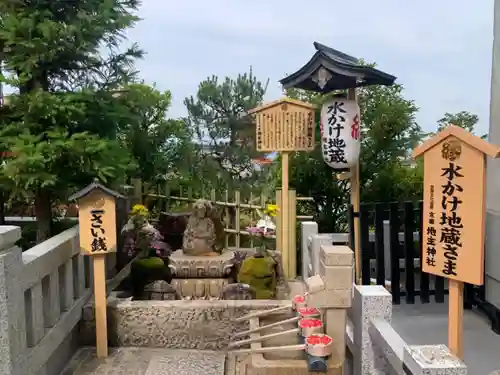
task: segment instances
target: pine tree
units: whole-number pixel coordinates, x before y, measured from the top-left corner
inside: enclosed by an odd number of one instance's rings
[[[9,99],[8,110],[0,113],[0,143],[14,155],[5,160],[1,178],[7,178],[12,185],[14,195],[28,195],[34,199],[38,226],[37,240],[42,241],[51,236],[52,204],[55,199],[66,197],[69,191],[81,188],[97,176],[106,183],[121,176],[129,164],[128,153],[118,146],[116,135],[126,116],[116,97],[116,92],[134,79],[136,73],[133,66],[134,59],[141,57],[142,53],[135,44],[120,50],[125,30],[139,21],[135,13],[139,5],[137,0],[2,0],[0,4],[0,55],[4,68],[2,81],[15,88],[15,92]]]

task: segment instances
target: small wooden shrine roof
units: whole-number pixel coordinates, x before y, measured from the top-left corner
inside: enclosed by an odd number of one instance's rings
[[[97,179],[95,179],[93,183],[89,184],[89,185],[78,192],[69,197],[70,201],[74,200],[78,200],[85,197],[86,196],[90,193],[95,190],[100,190],[108,195],[112,196],[112,197],[125,199],[125,196],[106,187],[99,183]]]
[[[413,150],[412,157],[415,158],[421,155],[438,144],[442,141],[451,136],[454,136],[471,147],[491,157],[496,158],[500,156],[500,148],[476,136],[462,128],[455,125],[450,125],[443,130],[429,139]]]
[[[389,86],[395,83],[396,77],[371,67],[361,65],[358,59],[317,42],[314,42],[314,46],[317,52],[313,56],[306,64],[297,71],[280,80],[284,89],[295,88],[322,93],[327,93],[336,90],[342,90],[373,85],[382,85]],[[325,69],[331,76],[327,81],[325,86],[321,87],[318,83],[315,77],[321,68]]]

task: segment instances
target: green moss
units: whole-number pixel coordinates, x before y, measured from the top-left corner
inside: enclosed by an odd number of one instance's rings
[[[131,266],[130,274],[134,297],[139,298],[143,292],[144,286],[151,282],[158,280],[164,280],[170,283],[172,278],[168,265],[159,257],[150,257],[139,259],[133,262]]]
[[[266,257],[258,258],[254,257],[245,259],[242,264],[238,276],[238,282],[250,285],[256,292],[256,299],[269,299],[274,298],[275,294],[276,284],[275,261],[271,257],[267,256]]]
[[[137,267],[141,267],[147,269],[156,269],[165,267],[164,262],[161,258],[157,257],[149,257],[151,258],[147,258],[136,260],[134,263],[136,268]]]

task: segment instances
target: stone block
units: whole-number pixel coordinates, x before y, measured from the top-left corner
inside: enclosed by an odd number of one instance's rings
[[[322,278],[325,285],[325,289],[328,290],[348,289],[352,288],[353,280],[353,270],[352,266],[332,266],[326,265],[320,260],[319,273]]]
[[[320,262],[322,262],[328,266],[353,266],[354,258],[354,254],[352,250],[347,246],[322,245],[320,249]]]
[[[25,296],[21,281],[23,275],[23,270],[22,253],[21,249],[13,244],[20,238],[20,228],[12,226],[0,226],[0,320],[3,324],[0,324],[0,374],[21,375],[23,359],[26,355],[26,350],[27,346],[26,335]]]
[[[21,237],[21,228],[17,226],[0,226],[0,250],[8,249],[12,247]]]
[[[176,250],[170,257],[170,263],[169,267],[174,270],[176,278],[220,278],[228,275],[235,262],[234,252],[228,251],[216,256],[199,256],[185,255],[182,250]]]
[[[352,290],[350,287],[349,289],[329,290],[324,289],[311,294],[307,294],[307,302],[308,306],[312,307],[321,308],[346,308],[351,307],[352,301]]]
[[[404,360],[403,365],[405,373],[410,373],[416,375],[439,375],[443,374],[450,375],[467,375],[467,367],[463,362],[451,353],[445,345],[412,345],[404,348]]]
[[[325,323],[325,333],[333,338],[333,351],[331,359],[335,363],[343,361],[345,358],[346,344],[345,339],[346,325],[347,313],[345,309],[326,309],[323,316],[323,319]]]
[[[318,234],[318,223],[310,221],[301,222],[301,234],[302,264],[302,268],[301,275],[303,279],[312,276],[312,258],[311,254],[312,248],[312,236]]]
[[[370,332],[373,319],[381,319],[390,322],[392,315],[392,296],[383,286],[370,286],[354,285],[353,305],[349,315],[355,328],[353,338],[354,344],[358,349],[356,353],[353,353],[353,375],[384,375],[390,373],[386,359],[385,354],[375,350]]]
[[[315,293],[319,291],[323,290],[327,287],[323,280],[321,276],[317,275],[314,276],[310,277],[305,280],[306,289],[308,293]]]

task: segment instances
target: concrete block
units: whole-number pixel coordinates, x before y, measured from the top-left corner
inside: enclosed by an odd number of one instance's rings
[[[11,248],[21,237],[21,228],[17,226],[0,226],[0,250],[3,250]]]
[[[354,252],[347,246],[322,245],[320,249],[320,261],[329,266],[353,266],[354,258]]]
[[[323,317],[325,324],[325,333],[333,338],[333,352],[331,357],[333,362],[339,362],[345,359],[346,344],[345,340],[346,324],[346,319],[347,313],[345,309],[326,309],[324,313]]]
[[[353,266],[329,266],[320,261],[319,270],[319,275],[322,277],[325,284],[325,289],[328,290],[351,289],[353,282]]]
[[[368,286],[354,285],[354,296],[352,308],[350,312],[350,317],[355,328],[353,337],[354,345],[358,348],[357,353],[353,353],[353,375],[385,375],[390,373],[385,354],[375,350],[370,331],[373,319],[383,319],[390,322],[392,317],[392,296],[383,286]]]
[[[351,307],[352,301],[352,290],[350,287],[349,289],[337,290],[323,290],[307,295],[307,302],[308,306],[319,308],[346,308]]]
[[[312,271],[312,259],[311,255],[312,247],[312,236],[318,234],[318,223],[310,221],[301,222],[301,235],[302,267],[302,275],[303,280],[312,275],[310,272],[309,267]]]
[[[463,362],[451,353],[445,345],[413,345],[405,347],[404,352],[404,361],[403,365],[405,373],[410,373],[416,375],[439,375],[443,374],[450,375],[467,375],[467,367]]]
[[[319,291],[323,290],[327,287],[321,276],[317,275],[310,277],[305,280],[306,289],[308,293],[315,293]]]
[[[321,248],[322,245],[331,245],[333,238],[333,234],[327,234],[321,233],[323,234],[316,234],[311,237],[311,263],[313,267],[313,275],[318,273],[320,256]]]
[[[18,247],[13,245],[19,237],[20,231],[19,227],[5,226],[0,226],[0,320],[0,374],[5,374],[18,375],[22,374],[20,367],[26,355],[26,350],[27,346],[26,335],[25,296],[22,288],[21,279],[23,275],[22,250]]]

